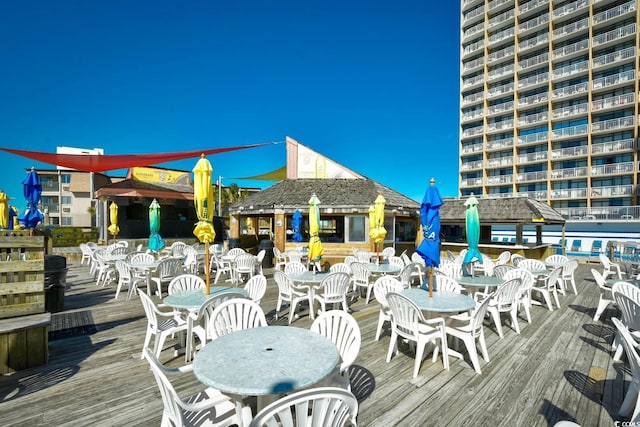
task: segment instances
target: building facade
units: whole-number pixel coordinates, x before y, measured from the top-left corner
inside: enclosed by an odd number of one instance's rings
[[[526,196],[547,202],[566,217],[577,209],[588,209],[591,213],[623,211],[618,207],[638,206],[639,187],[638,110],[639,31],[640,18],[637,0],[577,0],[571,1],[537,0],[461,0],[460,196],[473,194],[497,197]]]

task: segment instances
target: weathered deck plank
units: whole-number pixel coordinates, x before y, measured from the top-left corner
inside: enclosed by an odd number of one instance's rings
[[[599,297],[594,282],[589,280],[591,266],[581,265],[578,271],[579,294],[561,296],[561,308],[551,312],[539,305],[532,308],[532,325],[520,316],[521,335],[516,335],[506,317],[503,323],[505,338],[499,338],[491,321],[487,318],[485,325],[490,362],[481,361],[482,374],[477,375],[465,360],[450,358],[451,370],[444,371],[440,357],[434,364],[428,354],[416,379],[412,379],[414,355],[406,344],[401,344],[398,352],[388,364],[385,360],[389,342],[388,326],[379,341],[373,341],[379,314],[375,301],[366,306],[361,298],[351,306],[362,332],[362,347],[355,365],[361,380],[352,390],[361,397],[358,421],[361,426],[422,425],[517,425],[548,426],[562,419],[573,420],[583,425],[610,425],[621,418],[616,415],[628,385],[628,371],[623,364],[611,362],[611,344],[613,329],[609,319],[616,311],[612,308],[605,313],[603,322],[592,322],[593,310]],[[0,377],[0,412],[3,426],[73,426],[82,425],[103,426],[160,425],[162,405],[158,389],[145,361],[139,358],[147,320],[138,300],[113,300],[114,288],[97,288],[90,279],[87,267],[71,262],[67,279],[66,312],[88,310],[87,319],[93,319],[98,330],[94,334],[51,341],[49,364]],[[286,316],[274,320],[277,290],[268,268],[269,286],[262,304],[270,324],[287,324]],[[193,376],[185,376],[175,381],[177,390],[185,395],[201,386]],[[171,351],[164,351],[161,359],[172,366],[182,363],[182,358],[173,358]],[[308,328],[311,321],[303,314],[292,326]]]

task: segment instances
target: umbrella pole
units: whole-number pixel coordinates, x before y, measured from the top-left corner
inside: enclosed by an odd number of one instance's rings
[[[210,264],[209,244],[207,241],[205,244],[205,273],[206,281],[205,294],[208,295],[210,294]]]
[[[429,286],[429,297],[432,298],[433,294],[433,267],[430,267]]]

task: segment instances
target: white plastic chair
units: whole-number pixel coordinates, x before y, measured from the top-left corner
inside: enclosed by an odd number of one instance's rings
[[[303,253],[302,251],[298,250],[289,250],[291,251],[287,251],[288,264],[289,263],[302,263]]]
[[[263,273],[263,261],[266,255],[266,250],[262,248],[257,254],[255,258],[255,265],[254,272],[258,272],[257,273],[262,275]]]
[[[390,257],[395,256],[396,252],[395,248],[391,246],[387,247],[385,247],[381,252],[381,254],[384,259],[388,259]]]
[[[267,322],[264,313],[260,305],[249,299],[233,298],[219,304],[214,310],[206,325],[207,338],[212,340],[220,337],[224,335],[245,329],[259,327],[267,327]]]
[[[147,330],[143,345],[143,350],[147,349],[150,343],[152,336],[155,337],[154,342],[153,353],[157,358],[160,355],[166,338],[177,333],[184,333],[187,329],[187,321],[180,321],[174,310],[168,311],[161,311],[144,291],[140,290],[138,293],[147,318]],[[144,356],[144,350],[141,356],[141,360]],[[165,318],[167,320],[159,320]]]
[[[365,303],[368,304],[370,299],[371,292],[373,287],[373,283],[371,281],[371,273],[362,263],[358,262],[351,263],[352,276],[352,280],[353,290],[356,291],[360,288],[364,288],[366,291],[366,298]]]
[[[525,257],[519,254],[514,253],[514,254],[511,255],[511,263],[516,267],[518,267],[520,262],[525,259],[526,259]]]
[[[423,265],[415,262],[411,262],[404,266],[400,272],[396,277],[400,280],[405,288],[411,288],[414,279],[417,278],[419,279],[419,284],[422,284],[425,273]]]
[[[510,261],[511,257],[511,255],[510,251],[502,251],[494,262],[494,264],[498,265],[501,264],[506,264]]]
[[[246,253],[246,252],[244,249],[240,248],[233,248],[228,251],[228,255],[232,257],[236,257],[239,255]]]
[[[536,292],[541,293],[550,312],[554,309],[551,300],[551,295],[553,295],[556,304],[559,309],[560,306],[558,292],[558,285],[561,280],[561,275],[563,267],[558,267],[553,270],[545,277],[538,277],[531,289],[532,292]]]
[[[235,257],[235,269],[234,276],[238,282],[242,282],[243,275],[247,275],[248,278],[252,277],[255,272],[256,262],[256,258],[253,254],[245,253]]]
[[[593,320],[598,321],[600,317],[609,304],[615,304],[613,297],[612,291],[611,287],[607,285],[606,280],[606,275],[603,275],[596,270],[591,268],[591,272],[599,288],[600,292],[599,300],[594,316]]]
[[[219,255],[214,252],[211,256],[212,261],[210,267],[212,268],[215,266],[216,275],[214,281],[215,285],[223,274],[227,274],[229,276],[228,279],[230,282],[232,279],[232,268],[230,262],[226,262],[217,256]]]
[[[612,317],[612,321],[622,339],[622,343],[624,347],[629,363],[631,378],[631,383],[627,390],[624,400],[619,410],[618,414],[623,417],[627,417],[632,412],[631,420],[637,423],[640,419],[640,401],[639,397],[640,385],[640,358],[635,341],[627,327],[618,318]]]
[[[91,249],[86,243],[80,243],[79,245],[81,252],[82,256],[80,262],[81,265],[85,265],[85,260],[87,265],[90,265],[91,259],[92,250]]]
[[[437,275],[437,279],[435,279],[436,283],[437,291],[440,292],[445,292],[461,294],[464,289],[456,280],[452,278],[445,275]]]
[[[462,277],[463,273],[462,269],[462,265],[454,262],[452,263],[448,263],[442,264],[437,268],[441,271],[446,275],[450,277],[455,279],[461,277]]]
[[[479,343],[483,358],[485,362],[489,362],[489,358],[484,335],[483,321],[489,305],[491,301],[491,297],[487,297],[483,302],[479,304],[471,314],[467,313],[456,316],[452,316],[453,321],[450,325],[445,327],[446,334],[457,338],[463,341],[468,353],[474,369],[480,375],[481,371],[476,345],[476,341]]]
[[[168,368],[162,365],[154,355],[144,350],[142,355],[148,361],[159,388],[163,403],[163,411],[161,423],[161,427],[171,427],[217,425],[222,426],[246,424],[251,418],[251,407],[243,407],[241,415],[237,413],[236,406],[231,398],[212,388],[207,388],[184,399],[180,397],[171,383],[168,376],[185,373],[192,375],[192,365],[188,365],[177,368]]]
[[[517,267],[530,271],[543,271],[547,270],[546,265],[542,261],[535,259],[526,258],[518,262]]]
[[[617,273],[618,279],[623,280],[623,275],[627,275],[623,272],[622,272],[619,264],[611,262],[608,257],[604,254],[600,252],[599,258],[604,268],[603,275],[608,276],[615,271]]]
[[[251,421],[248,427],[270,427],[274,426],[289,427],[338,427],[351,425],[357,426],[356,418],[358,410],[358,402],[354,395],[350,392],[341,388],[331,387],[319,387],[305,390],[290,394],[265,407]]]
[[[151,277],[151,280],[156,284],[157,288],[157,292],[160,298],[162,298],[162,285],[170,283],[174,277],[181,272],[182,265],[181,260],[174,258],[167,258],[160,261],[156,270],[156,275]]]
[[[559,254],[552,254],[554,255],[550,255],[545,258],[544,263],[553,264],[559,266],[569,261],[569,259],[567,256]]]
[[[121,290],[123,286],[127,288],[127,299],[130,299],[132,295],[136,293],[137,283],[141,282],[145,282],[145,280],[141,278],[135,278],[131,275],[131,271],[129,267],[124,261],[118,260],[115,264],[118,275],[118,281],[116,290],[115,299],[117,299]],[[149,292],[148,288],[146,292]]]
[[[288,275],[295,273],[300,273],[306,271],[308,271],[308,269],[305,265],[300,262],[295,261],[291,261],[286,264],[284,269],[284,273]]]
[[[181,275],[174,277],[170,282],[168,286],[168,294],[171,295],[177,292],[196,289],[204,289],[206,285],[205,281],[197,275],[189,274],[181,274]]]
[[[258,274],[251,277],[245,284],[244,288],[248,293],[250,299],[259,304],[260,304],[262,297],[265,295],[267,286],[267,280],[265,276],[261,274]]]
[[[361,344],[361,333],[357,322],[351,315],[344,311],[338,310],[332,310],[321,313],[313,322],[310,328],[311,331],[319,334],[331,340],[336,346],[341,358],[341,362],[337,375],[332,376],[327,382],[331,385],[336,385],[345,388],[350,388],[349,375],[349,369],[356,359],[360,350]]]
[[[391,321],[391,313],[385,296],[390,292],[400,293],[404,288],[402,283],[394,277],[390,276],[381,276],[374,283],[373,288],[374,296],[380,305],[378,324],[376,330],[375,340],[378,341],[382,331],[383,326],[386,321]]]
[[[570,283],[574,292],[577,296],[577,291],[574,273],[577,268],[579,264],[578,260],[572,259],[565,263],[563,267],[561,275],[561,279],[563,283],[563,288],[566,289]]]
[[[321,312],[325,312],[327,304],[341,304],[344,311],[348,312],[347,298],[346,294],[351,284],[349,274],[341,272],[327,274],[318,285],[314,287],[315,292],[312,300],[319,302]]]
[[[612,287],[612,295],[621,313],[621,320],[628,329],[631,336],[636,344],[640,341],[640,288],[628,282],[621,281],[615,283]],[[614,355],[613,360],[618,362],[621,358],[624,350],[620,334],[617,334],[613,342]]]
[[[437,359],[439,348],[442,347],[444,369],[449,370],[448,351],[446,342],[445,325],[443,318],[425,319],[419,308],[409,299],[398,293],[391,292],[386,295],[387,302],[390,308],[391,314],[392,333],[386,360],[388,364],[397,350],[397,342],[399,337],[416,343],[416,355],[413,373],[413,378],[417,377],[422,360],[425,347],[428,342],[440,341],[440,345],[435,345],[433,352],[432,362],[434,363]]]
[[[305,300],[308,301],[311,309],[312,304],[309,286],[303,285],[295,285],[285,273],[275,269],[274,274],[274,279],[278,287],[278,298],[276,308],[276,320],[284,302],[288,302],[290,306],[289,321],[290,325],[295,314],[295,309],[298,303]]]
[[[518,299],[519,300],[518,311],[521,306],[525,311],[526,318],[529,325],[531,322],[531,318],[530,309],[532,304],[531,291],[534,285],[536,279],[530,271],[520,268],[513,268],[507,272],[503,278],[506,281],[518,278],[522,281],[521,282]]]
[[[501,321],[501,313],[510,313],[513,328],[518,335],[520,332],[517,316],[517,311],[519,300],[518,298],[521,285],[521,280],[517,278],[508,281],[499,286],[494,293],[488,295],[482,292],[476,292],[475,296],[482,302],[485,298],[490,298],[487,310],[491,315],[500,338],[504,337]]]
[[[497,264],[496,266],[495,264],[493,271],[493,275],[494,277],[503,278],[507,272],[516,268],[516,267],[513,266],[508,264]]]
[[[286,264],[288,260],[287,259],[286,254],[284,254],[276,247],[274,247],[273,250],[275,269],[277,270],[281,270]]]
[[[198,274],[199,270],[199,265],[197,251],[191,246],[185,245],[183,248],[184,259],[183,260],[183,269],[185,273],[192,274]]]
[[[351,274],[351,270],[350,266],[346,263],[342,262],[343,263],[336,263],[330,266],[329,271],[332,273],[337,272],[341,272],[346,273],[350,275]]]

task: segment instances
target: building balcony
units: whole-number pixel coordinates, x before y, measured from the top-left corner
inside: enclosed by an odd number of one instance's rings
[[[569,56],[577,53],[581,53],[588,50],[589,46],[589,40],[581,40],[581,41],[553,50],[553,59],[556,59]]]
[[[483,34],[484,30],[484,22],[481,22],[477,24],[464,30],[463,35],[463,42],[475,35],[479,34]]]
[[[574,95],[582,94],[587,92],[588,88],[588,82],[583,82],[577,84],[552,90],[552,97],[555,99],[567,97]]]
[[[475,153],[482,152],[484,147],[484,144],[480,143],[479,144],[465,145],[461,147],[461,154],[470,154]]]
[[[516,194],[520,197],[528,197],[532,199],[541,200],[546,200],[547,198],[547,194],[548,194],[547,190],[539,190],[535,191],[521,191]]]
[[[477,187],[481,187],[482,185],[482,178],[477,178],[462,179],[460,182],[461,187],[464,188]]]
[[[497,62],[496,63],[513,57],[515,53],[515,49],[513,45],[508,47],[491,53],[487,57],[487,63]]]
[[[484,126],[478,126],[473,128],[465,129],[462,133],[462,137],[464,138],[482,134],[484,130]]]
[[[581,125],[564,128],[560,128],[552,130],[552,137],[555,139],[562,139],[574,137],[579,136],[586,135],[588,131],[588,124],[583,124],[585,125]]]
[[[592,112],[604,111],[617,108],[625,108],[629,106],[634,103],[635,99],[635,93],[627,93],[627,94],[596,100],[592,102]]]
[[[546,171],[538,171],[534,172],[518,173],[516,178],[518,183],[522,183],[536,181],[543,181],[547,180],[548,172]]]
[[[532,89],[537,86],[546,85],[549,80],[549,76],[547,71],[543,73],[537,74],[524,79],[518,80],[518,89]]]
[[[489,28],[497,29],[503,26],[510,25],[514,25],[515,9],[510,9],[505,12],[495,16],[489,19]]]
[[[519,11],[520,15],[523,15],[529,12],[533,13],[534,12],[539,8],[541,9],[543,6],[547,6],[549,4],[549,0],[532,0],[525,3],[521,3],[519,6]]]
[[[498,131],[502,131],[509,130],[513,129],[513,119],[508,119],[510,120],[504,120],[497,122],[492,122],[487,125],[487,133],[493,133]]]
[[[464,162],[461,164],[460,169],[462,171],[466,171],[481,170],[483,166],[483,161],[481,160],[476,160],[478,161]]]
[[[484,0],[464,0],[462,8],[464,12],[464,10],[471,9],[472,7],[480,5],[484,3]]]
[[[475,86],[482,85],[484,82],[484,74],[480,74],[475,76],[463,79],[462,86],[463,89],[469,89],[474,87]]]
[[[518,99],[518,106],[520,107],[529,106],[533,106],[542,103],[548,103],[548,95],[547,91],[542,93],[536,94],[524,97]]]
[[[506,139],[491,140],[487,141],[486,148],[487,151],[495,151],[513,147],[513,138],[504,138]]]
[[[546,68],[549,58],[549,53],[545,51],[545,53],[529,58],[525,60],[519,61],[518,64],[521,70],[534,67],[534,66],[538,65],[542,66],[543,64]]]
[[[511,156],[506,156],[508,157],[489,158],[485,163],[486,168],[490,168],[492,169],[504,167],[512,167],[513,165],[513,157]]]
[[[476,41],[465,46],[464,47],[462,57],[463,58],[470,55],[475,53],[484,48],[484,39],[479,39],[481,40]]]
[[[636,56],[636,50],[635,46],[631,46],[624,49],[618,50],[614,52],[603,55],[598,56],[593,58],[592,62],[593,64],[593,68],[597,68],[603,66],[611,64],[616,63],[616,65],[621,65],[621,63],[634,61]]]
[[[589,23],[589,18],[585,18],[578,21],[556,28],[553,32],[554,39],[558,39],[562,37],[567,36],[579,32],[579,31],[588,29]]]
[[[477,92],[469,95],[463,96],[462,101],[462,106],[466,106],[482,102],[484,99],[484,93],[482,90],[481,92]]]
[[[633,40],[635,38],[636,30],[636,23],[632,23],[621,27],[604,33],[598,34],[593,36],[592,41],[593,47],[602,46],[609,43],[621,41],[627,39]]]
[[[635,76],[635,70],[629,70],[617,74],[599,78],[592,81],[592,87],[594,91],[601,89],[615,87],[619,85],[623,85],[634,82]]]
[[[551,179],[554,180],[565,179],[586,178],[588,171],[587,167],[578,167],[574,168],[570,168],[554,169],[551,172]]]
[[[619,6],[594,14],[592,18],[594,25],[611,21],[635,11],[637,7],[636,2],[638,0],[632,0],[627,3],[619,5]]]
[[[59,182],[57,181],[42,181],[41,183],[42,187],[42,191],[43,193],[50,192],[59,192],[60,186]]]
[[[504,95],[509,94],[514,92],[514,83],[512,82],[510,83],[501,85],[492,87],[493,88],[489,88],[487,97],[489,98],[493,98]]]
[[[514,102],[512,101],[507,101],[509,102],[505,102],[498,104],[493,105],[487,108],[487,114],[488,116],[492,116],[496,114],[507,112],[513,112]]]
[[[548,13],[521,23],[518,28],[520,35],[531,30],[536,29],[549,22],[549,17]]]
[[[528,49],[544,44],[548,43],[549,39],[548,33],[547,33],[525,40],[518,44],[519,49],[520,53],[521,53]]]
[[[548,131],[544,131],[525,135],[518,136],[517,144],[519,147],[524,146],[538,144],[541,142],[546,142],[548,139]]]
[[[634,138],[628,139],[592,144],[591,147],[591,151],[592,155],[604,154],[609,155],[613,153],[616,153],[634,150]]]
[[[633,185],[619,185],[615,186],[607,186],[591,187],[591,198],[605,198],[627,196],[633,196]]]
[[[589,151],[587,144],[582,146],[572,147],[560,149],[556,149],[552,150],[552,155],[551,153],[552,160],[559,160],[563,159],[572,158],[586,157]]]
[[[602,132],[608,132],[613,130],[617,130],[627,128],[633,128],[635,121],[635,116],[627,116],[623,117],[602,121],[592,123],[592,127],[591,129],[593,133]]]
[[[490,46],[495,43],[499,42],[503,40],[512,38],[515,34],[515,29],[512,27],[502,30],[498,31],[490,35],[488,40]]]
[[[588,106],[587,102],[582,104],[574,105],[558,109],[552,111],[552,119],[561,119],[568,118],[588,113]]]
[[[587,188],[574,188],[572,189],[561,189],[555,190],[555,189],[551,191],[551,199],[578,199],[587,197]]]
[[[473,71],[477,70],[484,66],[484,57],[480,57],[473,60],[465,61],[463,61],[463,74],[469,72],[469,73]]]
[[[482,109],[478,109],[469,112],[463,113],[461,118],[462,122],[469,122],[483,117],[484,116],[483,111]]]
[[[536,114],[522,115],[518,120],[518,125],[523,126],[532,125],[538,123],[548,120],[548,112],[541,112]]]
[[[48,212],[51,214],[56,214],[60,212],[60,208],[59,204],[53,203],[46,203],[48,204],[43,203],[42,206],[42,210],[48,209]]]
[[[553,11],[553,16],[554,20],[559,18],[563,18],[567,19],[572,17],[575,14],[579,13],[583,10],[587,9],[589,4],[589,0],[578,0],[571,3],[569,3],[561,7],[557,8]]]
[[[488,75],[488,79],[491,80],[507,75],[509,75],[513,74],[514,70],[514,68],[513,64],[510,64],[505,66],[493,69],[494,70],[489,71]]]
[[[469,25],[483,18],[485,9],[483,5],[475,8],[463,13],[462,22],[463,25]]]
[[[530,153],[518,155],[518,165],[530,164],[535,163],[546,162],[548,158],[548,151],[540,151],[538,152]]]
[[[560,79],[560,78],[573,76],[580,73],[588,71],[589,65],[589,61],[582,61],[582,62],[559,68],[553,70],[553,78],[556,79]]]
[[[513,181],[513,175],[498,175],[494,176],[491,176],[487,177],[486,181],[486,185],[490,186],[497,185],[511,184]]]
[[[513,5],[514,1],[515,0],[493,0],[488,2],[488,10],[493,13],[494,13],[499,10],[500,7],[506,8]]]
[[[635,166],[634,162],[627,162],[623,163],[620,163],[601,165],[591,167],[591,176],[596,177],[612,175],[621,175],[629,174],[635,172]]]

